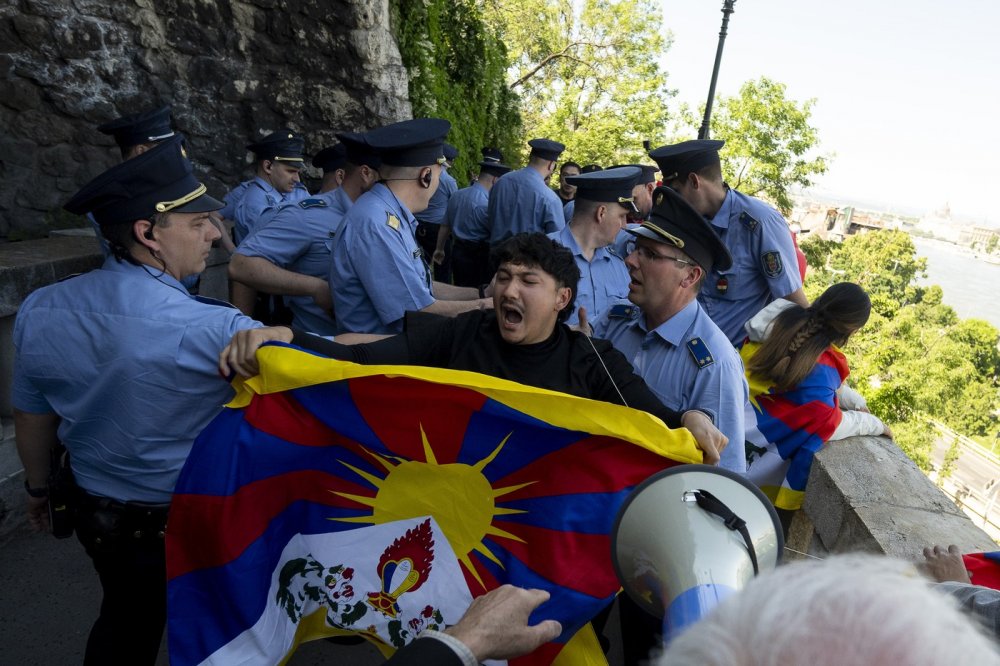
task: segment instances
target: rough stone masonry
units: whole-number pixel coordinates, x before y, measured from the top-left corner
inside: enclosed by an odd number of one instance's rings
[[[8,0],[0,6],[0,240],[44,236],[49,228],[76,225],[59,208],[79,186],[120,159],[112,139],[96,132],[95,126],[112,118],[171,103],[176,128],[188,137],[190,154],[212,194],[219,196],[245,177],[249,159],[243,147],[252,139],[286,125],[306,135],[310,155],[331,142],[336,131],[364,129],[410,116],[407,75],[389,28],[387,0]]]

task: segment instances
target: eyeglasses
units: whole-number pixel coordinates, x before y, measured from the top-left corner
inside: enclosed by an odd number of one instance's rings
[[[630,240],[625,244],[626,254],[629,255],[636,252],[642,260],[647,261],[670,260],[682,265],[693,265],[693,262],[675,257],[654,252],[643,245],[638,245],[635,240]]]

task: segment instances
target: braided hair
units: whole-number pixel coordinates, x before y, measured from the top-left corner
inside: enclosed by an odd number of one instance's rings
[[[780,389],[787,390],[795,387],[811,372],[821,354],[831,345],[843,345],[851,335],[867,323],[871,310],[871,302],[866,292],[855,283],[845,282],[832,285],[808,309],[795,304],[782,311],[774,320],[767,336],[746,367],[751,373],[768,377]]]

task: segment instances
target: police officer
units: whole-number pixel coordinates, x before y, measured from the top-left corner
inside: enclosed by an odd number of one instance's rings
[[[294,202],[308,197],[308,192],[300,181],[300,172],[303,167],[304,139],[287,128],[269,134],[259,141],[248,145],[247,149],[256,155],[255,178],[246,182],[244,191],[235,205],[233,213],[235,239],[238,244],[254,230],[264,211],[287,201]]]
[[[341,142],[320,150],[312,159],[312,165],[323,171],[323,179],[319,190],[320,194],[334,190],[341,186],[345,176],[345,167],[347,160],[346,148]]]
[[[488,208],[488,222],[491,231],[490,244],[494,247],[515,234],[525,232],[541,232],[550,233],[561,230],[565,225],[561,203],[557,195],[546,184],[555,169],[556,162],[565,148],[563,144],[552,140],[537,138],[528,142],[531,149],[527,166],[509,174],[499,181],[490,193]]]
[[[71,214],[93,213],[114,254],[98,270],[37,290],[23,302],[15,323],[15,375],[13,391],[17,446],[25,471],[29,522],[38,529],[47,523],[46,481],[49,475],[49,450],[60,440],[68,451],[77,489],[76,530],[100,578],[104,597],[87,645],[85,664],[155,664],[165,622],[165,573],[164,532],[171,493],[195,437],[232,395],[232,389],[217,373],[215,357],[236,330],[260,326],[231,307],[190,297],[179,281],[203,270],[212,242],[221,235],[208,216],[223,204],[205,194],[207,188],[195,179],[178,135],[99,175],[79,191],[65,207]]]
[[[334,245],[330,276],[338,331],[362,333],[395,333],[401,331],[405,311],[419,310],[452,315],[472,309],[488,307],[490,302],[481,290],[464,288],[433,281],[415,239],[416,213],[425,209],[437,186],[444,159],[443,141],[451,126],[446,120],[423,118],[400,122],[367,132],[364,139],[381,155],[380,182],[360,197],[345,217],[339,239]]]
[[[591,321],[599,320],[611,303],[625,298],[628,293],[629,277],[624,261],[608,247],[625,225],[628,214],[636,212],[632,195],[633,189],[641,174],[641,169],[632,166],[567,177],[568,182],[576,187],[575,212],[570,224],[560,231],[548,235],[571,251],[581,274],[577,290],[576,307],[567,321],[571,326],[579,323],[579,309],[583,309]]]
[[[476,180],[468,187],[459,190],[450,198],[445,220],[439,231],[437,246],[432,259],[436,264],[443,259],[450,236],[454,233],[454,241],[452,245],[452,265],[455,286],[476,287],[490,281],[492,277],[489,259],[489,229],[487,221],[487,212],[489,193],[499,178],[511,171],[510,167],[486,156],[488,149],[483,149],[484,159],[479,164],[480,171]]]
[[[418,223],[416,237],[426,260],[436,254],[440,229],[445,220],[449,201],[458,190],[457,180],[448,172],[458,154],[458,149],[445,142],[443,149],[445,161],[442,167],[440,182],[426,209],[417,215]],[[451,259],[450,244],[446,242],[442,249],[444,253],[431,263],[435,280],[443,282],[451,282]]]
[[[655,149],[648,154],[659,165],[663,183],[677,191],[696,211],[707,219],[725,244],[732,257],[732,266],[725,270],[714,270],[707,276],[699,298],[709,315],[735,345],[745,338],[744,323],[775,298],[785,298],[808,308],[797,267],[797,261],[788,225],[778,211],[761,201],[733,190],[723,182],[718,151],[725,142],[710,140],[692,140]]]
[[[652,194],[656,187],[656,174],[659,168],[653,165],[637,164],[628,164],[626,165],[619,165],[610,168],[619,168],[623,166],[630,166],[642,169],[642,173],[632,193],[636,210],[637,211],[629,215],[628,223],[615,239],[613,246],[616,254],[623,258],[628,254],[625,250],[626,245],[633,237],[627,230],[637,228],[641,222],[649,218],[653,203]]]
[[[563,213],[565,222],[568,224],[573,217],[575,206],[575,201],[570,201],[566,202],[563,202]],[[604,169],[601,165],[595,164],[588,164],[579,169],[578,174],[588,174],[598,172]]]
[[[297,202],[281,204],[269,218],[240,244],[229,265],[229,277],[259,291],[283,296],[293,315],[292,323],[300,329],[323,335],[333,335],[335,326],[331,315],[333,304],[328,281],[332,248],[345,216],[357,198],[375,184],[377,172],[371,165],[379,165],[378,154],[364,141],[363,134],[341,133],[338,137],[344,150],[344,179],[341,187]]]
[[[609,340],[629,361],[664,404],[677,411],[696,409],[711,416],[715,424],[732,443],[721,454],[720,466],[745,475],[744,411],[748,406],[748,390],[739,356],[727,337],[702,309],[698,301],[699,285],[708,271],[726,271],[731,261],[728,251],[708,223],[675,192],[665,187],[657,189],[650,219],[628,233],[634,237],[626,261],[631,277],[629,300],[614,305],[594,327],[595,336]],[[622,599],[619,606],[626,664],[645,662],[651,649],[659,644],[659,622],[647,615],[630,599]]]
[[[98,126],[98,132],[113,136],[120,150],[123,162],[142,154],[163,141],[175,136],[171,121],[171,107],[167,105],[141,113],[123,116]],[[111,254],[110,247],[101,232],[99,225],[92,215],[88,213],[87,218],[95,229],[95,233],[105,259]],[[188,290],[195,292],[200,275],[194,274],[181,281]],[[218,243],[230,254],[235,248],[227,234],[221,234]],[[213,222],[221,231],[225,230],[219,215],[213,215]]]

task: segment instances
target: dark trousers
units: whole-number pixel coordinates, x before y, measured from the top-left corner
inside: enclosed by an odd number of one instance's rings
[[[452,265],[455,286],[476,287],[490,282],[493,276],[489,263],[490,245],[486,242],[467,241],[455,237],[452,255]]]
[[[423,251],[425,260],[432,268],[434,281],[451,283],[452,274],[452,252],[451,248],[452,244],[450,238],[444,249],[445,255],[442,264],[434,264],[432,258],[437,246],[437,240],[440,224],[424,222],[418,222],[416,233],[416,239]]]
[[[155,665],[166,622],[166,585],[164,531],[166,520],[166,509],[161,507],[150,510],[133,504],[122,504],[83,494],[76,518],[78,536],[92,561],[101,583],[103,594],[99,615],[90,632],[84,662],[85,666],[115,664]]]

